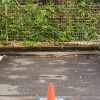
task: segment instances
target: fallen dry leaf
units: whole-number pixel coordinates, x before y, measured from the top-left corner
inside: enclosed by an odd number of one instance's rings
[[[85,56],[85,59],[89,59],[89,56]]]
[[[7,57],[7,55],[3,55],[3,57]]]

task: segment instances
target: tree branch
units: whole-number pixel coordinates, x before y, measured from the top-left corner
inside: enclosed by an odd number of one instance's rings
[[[20,5],[17,0],[14,0],[17,5],[21,8],[24,7]]]

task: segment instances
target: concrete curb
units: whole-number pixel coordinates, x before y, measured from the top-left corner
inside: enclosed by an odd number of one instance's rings
[[[61,56],[74,55],[100,55],[100,51],[81,51],[79,52],[0,52],[0,55],[18,55],[31,56],[57,56],[57,55]]]
[[[80,51],[89,51],[98,50],[99,51],[100,50],[99,46],[66,46],[64,47],[0,47],[0,52],[4,51],[2,52],[7,51],[5,52],[10,51],[77,51],[75,50]]]

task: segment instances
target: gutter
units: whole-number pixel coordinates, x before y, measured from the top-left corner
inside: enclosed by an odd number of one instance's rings
[[[11,51],[17,52],[20,51],[48,51],[46,52],[55,51],[63,51],[61,52],[67,51],[65,52],[70,51],[91,51],[95,50],[100,51],[100,46],[67,46],[61,47],[57,46],[59,47],[55,46],[56,47],[0,47],[0,52],[4,51],[2,52],[6,51],[4,52]]]

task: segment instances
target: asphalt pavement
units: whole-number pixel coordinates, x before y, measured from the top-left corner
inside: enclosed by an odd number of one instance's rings
[[[53,57],[47,56],[48,57],[44,56],[39,57],[33,56],[4,56],[2,60],[1,58],[0,65],[0,100],[36,100],[37,97],[46,97],[47,95],[49,83],[53,83],[54,85],[55,93],[56,97],[66,97],[67,99],[68,100],[100,100],[100,55],[69,55],[64,57],[58,56]]]

